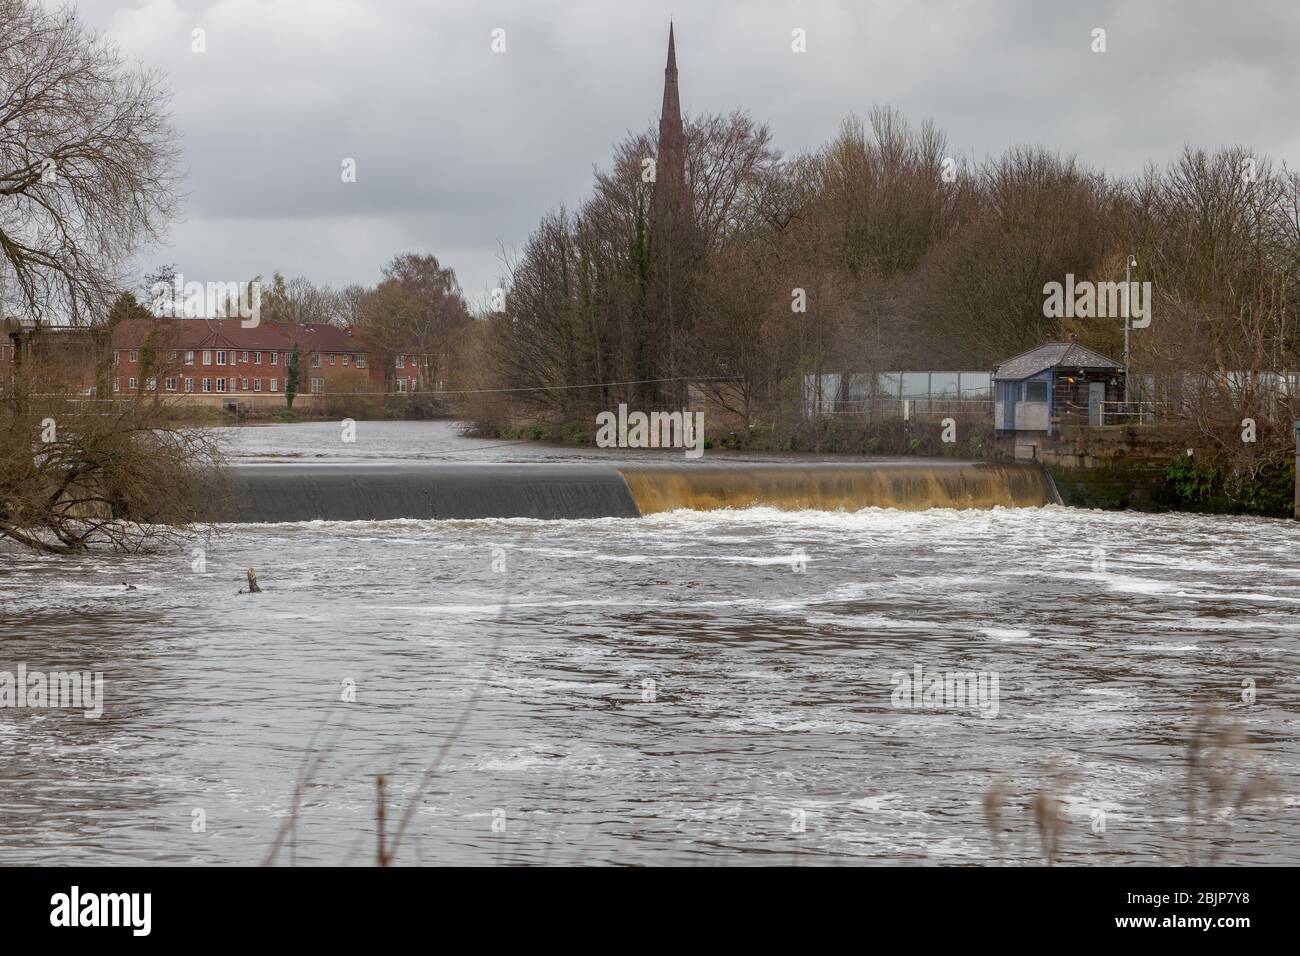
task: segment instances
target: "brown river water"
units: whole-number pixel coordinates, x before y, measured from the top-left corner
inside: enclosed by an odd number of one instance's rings
[[[958,511],[669,511],[639,519],[326,522],[224,526],[184,547],[142,557],[41,557],[0,544],[0,672],[102,672],[102,716],[51,707],[0,707],[0,864],[258,864],[326,864],[372,865],[377,854],[377,775],[383,775],[387,840],[410,814],[395,855],[397,864],[1035,864],[1045,859],[1030,804],[1043,793],[1058,805],[1057,862],[1300,864],[1296,793],[1300,773],[1300,526],[1281,520],[1087,511],[1052,506]],[[463,439],[446,423],[361,423],[355,445],[341,446],[331,423],[225,430],[230,454],[246,459],[515,461],[601,459],[599,452]],[[920,667],[922,675],[979,674],[979,707],[943,695],[899,696]],[[1206,707],[1240,729],[1195,754],[1214,779],[1189,774],[1189,741]],[[257,567],[263,594],[239,595],[247,566]]]

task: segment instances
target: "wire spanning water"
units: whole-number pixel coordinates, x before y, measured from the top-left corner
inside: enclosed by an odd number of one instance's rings
[[[677,512],[630,520],[329,523],[229,526],[201,547],[140,558],[46,558],[0,547],[0,668],[103,670],[104,716],[92,720],[68,710],[0,709],[0,863],[259,863],[293,811],[295,783],[315,734],[319,759],[278,862],[370,864],[375,859],[376,774],[385,774],[390,834],[424,770],[471,703],[474,708],[419,800],[398,863],[972,863],[1039,860],[1028,802],[1054,759],[1062,772],[1063,862],[1185,862],[1187,740],[1198,705],[1218,702],[1246,726],[1241,772],[1274,778],[1280,792],[1269,802],[1215,815],[1200,827],[1202,850],[1234,863],[1300,863],[1296,809],[1300,578],[1295,525],[1258,519],[1089,512],[1055,507],[998,511]],[[895,674],[973,671],[999,675],[997,712],[894,707]],[[313,443],[301,430],[257,429],[244,453],[268,455]],[[1010,795],[1005,836],[995,844],[985,820],[984,795],[1000,780]],[[438,439],[416,424],[393,429],[428,456],[466,439]],[[264,594],[238,595],[247,566],[257,567]]]

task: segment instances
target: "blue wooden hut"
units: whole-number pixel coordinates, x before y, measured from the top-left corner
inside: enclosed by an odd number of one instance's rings
[[[1025,432],[1053,435],[1058,425],[1065,423],[1101,425],[1104,419],[1104,403],[1124,401],[1123,369],[1121,365],[1105,355],[1071,341],[1044,344],[1000,363],[993,371],[994,427],[997,432]]]

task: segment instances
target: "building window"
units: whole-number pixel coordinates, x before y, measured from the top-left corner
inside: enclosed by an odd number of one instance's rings
[[[262,353],[259,351],[254,351],[253,356],[254,364],[262,364]]]
[[[112,358],[111,360],[113,365],[119,365],[120,355],[119,351],[115,350],[112,353]]]
[[[174,377],[165,378],[165,390],[173,392],[177,390],[177,379]]]
[[[349,364],[349,354],[343,352],[342,357],[342,365],[346,368]]]
[[[272,392],[276,392],[278,388],[278,380],[275,378],[271,378],[269,381],[269,390]]]
[[[323,378],[313,377],[310,381],[311,392],[319,394],[323,391]]]
[[[245,364],[249,362],[249,355],[248,351],[242,351],[241,362]]]
[[[132,390],[137,389],[137,379],[134,377],[130,377],[128,380],[128,388]]]
[[[270,364],[274,365],[278,364],[279,353],[274,351],[270,353]]]
[[[210,365],[212,361],[212,356],[211,351],[207,350],[203,351],[202,361],[204,365]]]
[[[192,393],[194,390],[194,378],[185,378],[184,391],[187,393]]]
[[[406,393],[406,380],[402,378],[398,378],[396,381],[397,391],[399,393]]]
[[[253,392],[260,392],[261,390],[262,380],[259,378],[255,378],[253,381]]]
[[[314,368],[321,368],[321,354],[317,352],[312,354],[311,361],[311,366]]]
[[[249,391],[249,380],[245,378],[246,379],[242,379],[241,389],[245,391]]]
[[[223,350],[218,350],[216,353],[216,365],[226,365],[226,352]]]
[[[211,391],[211,384],[209,378],[203,378],[201,384],[201,388],[202,392],[206,393]]]
[[[114,377],[112,389],[115,393],[120,390],[120,379]]]
[[[366,368],[366,361],[364,355],[359,354],[355,356],[355,364],[357,368]]]
[[[156,377],[149,377],[146,384],[147,390],[152,391],[156,390]]]
[[[405,358],[406,358],[404,354],[398,354],[395,360],[395,364],[397,368],[404,368],[405,364]]]
[[[138,361],[138,350],[130,350],[129,355],[129,361],[133,363]]]
[[[171,350],[170,361],[173,363],[177,362],[179,358],[179,350]]]
[[[1044,381],[1031,381],[1026,383],[1025,390],[1025,401],[1028,403],[1046,403],[1047,399],[1047,383]]]
[[[190,350],[185,352],[185,364],[190,365],[194,364],[195,355],[194,351]]]
[[[332,366],[336,366],[337,356],[335,353],[330,353],[329,360],[329,364]]]
[[[226,392],[226,378],[216,378],[216,392]]]

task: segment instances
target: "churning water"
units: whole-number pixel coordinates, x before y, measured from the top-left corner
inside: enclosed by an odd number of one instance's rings
[[[376,776],[383,774],[388,841],[411,807],[397,863],[979,863],[1042,860],[1029,802],[1047,784],[1061,804],[1060,862],[1176,863],[1196,854],[1229,863],[1300,863],[1296,800],[1300,691],[1300,562],[1293,523],[1255,519],[1047,509],[669,512],[640,519],[413,521],[228,526],[189,548],[141,558],[35,556],[0,545],[0,669],[103,671],[103,716],[58,709],[0,708],[0,863],[262,863],[280,839],[276,863],[372,864],[377,849]],[[1202,806],[1190,839],[1187,744],[1199,707],[1219,703],[1247,734],[1231,754],[1233,781],[1272,780],[1276,794],[1236,809]],[[996,717],[963,707],[896,707],[896,678],[920,665],[927,676],[959,671],[997,676]],[[565,451],[455,439],[444,427],[407,424],[372,429],[394,458],[568,456]],[[311,456],[323,426],[241,430],[230,439],[237,454]],[[988,825],[984,797],[995,787],[1007,794],[997,840]],[[238,595],[247,566],[257,568],[264,594]],[[360,425],[356,457],[380,457]]]

